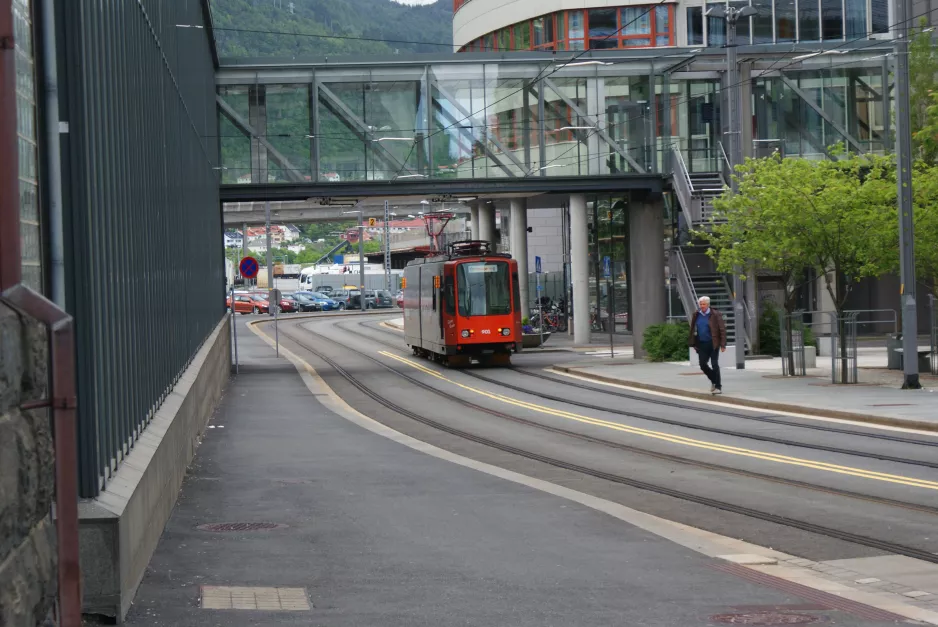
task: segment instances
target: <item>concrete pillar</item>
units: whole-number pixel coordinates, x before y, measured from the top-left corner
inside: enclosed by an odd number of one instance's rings
[[[643,192],[632,192],[629,207],[629,216],[631,276],[628,277],[631,285],[630,315],[632,323],[635,358],[645,357],[645,352],[642,348],[643,335],[646,328],[652,325],[665,322],[667,314],[664,267],[663,199],[660,195],[652,196]]]
[[[589,344],[591,331],[589,303],[589,262],[588,239],[588,226],[586,196],[582,194],[572,194],[570,198],[569,208],[570,216],[571,279],[573,294],[573,312],[574,344]]]
[[[527,220],[527,206],[526,199],[511,199],[510,214],[510,245],[512,257],[517,261],[518,267],[522,316],[527,316],[531,301],[529,293],[528,276]]]
[[[479,203],[475,202],[470,205],[470,221],[471,237],[474,241],[479,239]]]
[[[490,242],[492,250],[496,252],[498,243],[496,235],[495,208],[494,204],[487,203],[480,203],[478,209],[479,224],[478,239]]]

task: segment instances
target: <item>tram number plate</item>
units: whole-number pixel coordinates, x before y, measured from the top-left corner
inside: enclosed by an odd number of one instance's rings
[[[482,331],[481,329],[481,334],[489,335],[491,334],[491,330],[487,329],[483,329]]]

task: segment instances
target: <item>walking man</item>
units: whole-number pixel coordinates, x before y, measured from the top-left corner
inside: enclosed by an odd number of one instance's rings
[[[711,381],[711,394],[722,394],[722,389],[719,365],[719,353],[726,351],[726,328],[722,313],[710,307],[710,298],[702,295],[699,299],[699,310],[693,314],[690,325],[689,334],[689,346],[693,347],[698,354],[700,368]]]

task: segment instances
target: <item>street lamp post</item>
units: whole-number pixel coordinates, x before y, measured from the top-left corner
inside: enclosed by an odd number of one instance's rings
[[[896,71],[895,75],[896,93],[896,144],[900,254],[900,296],[902,303],[903,380],[902,389],[920,389],[918,361],[918,338],[912,192],[912,161],[910,101],[909,48],[909,23],[911,19],[911,9],[909,0],[897,0],[895,4],[896,10]]]
[[[726,60],[727,64],[726,79],[728,118],[728,136],[730,149],[728,156],[731,175],[730,186],[733,193],[737,192],[737,185],[732,176],[736,166],[742,162],[740,106],[738,59],[736,36],[738,21],[757,14],[756,10],[749,5],[738,8],[729,4],[725,5],[719,4],[708,10],[705,15],[724,19],[727,25],[726,48]],[[745,297],[743,283],[737,270],[733,277],[733,294],[735,329],[735,357],[737,369],[745,369],[745,311],[743,301]]]
[[[349,214],[356,213],[358,216],[358,237],[359,259],[360,306],[361,311],[366,311],[365,292],[364,248],[363,245],[364,235],[363,210],[352,210],[343,213]]]

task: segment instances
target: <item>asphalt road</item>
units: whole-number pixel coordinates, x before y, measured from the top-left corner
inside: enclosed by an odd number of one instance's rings
[[[504,368],[454,370],[411,356],[400,333],[382,326],[375,318],[294,321],[281,327],[281,340],[312,363],[344,398],[363,413],[417,438],[466,456],[556,482],[659,516],[815,560],[828,560],[886,554],[883,550],[744,515],[518,457],[421,424],[368,399],[302,346],[314,346],[392,403],[459,429],[537,454],[675,491],[938,554],[938,469],[938,438],[850,426],[831,431],[816,430],[817,421],[778,417],[796,425],[753,421],[750,417],[773,417],[770,413],[728,409],[723,415],[706,406],[661,406],[659,397],[637,394],[626,400],[598,387],[589,390],[571,386],[562,377],[544,374],[541,367],[557,362],[560,354],[524,354],[513,357],[513,366],[540,376],[531,376]],[[526,425],[482,410],[506,414],[527,421]],[[404,374],[427,387],[419,387],[396,373]],[[506,389],[502,383],[526,390]],[[560,359],[577,359],[568,353]]]

